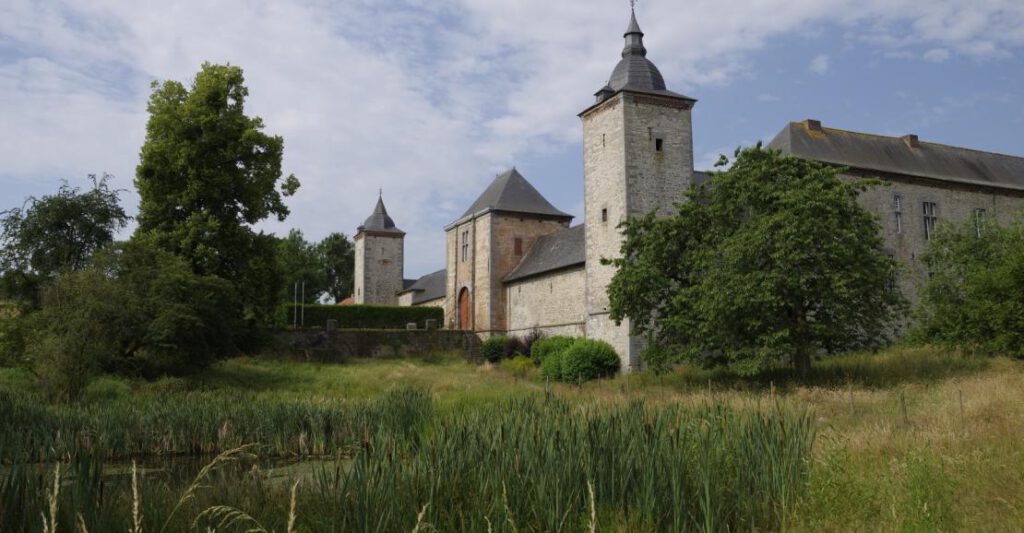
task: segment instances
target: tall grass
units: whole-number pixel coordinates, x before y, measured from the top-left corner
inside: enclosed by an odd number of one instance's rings
[[[815,431],[810,415],[786,410],[738,411],[719,405],[650,405],[637,400],[610,406],[578,406],[540,396],[439,413],[431,409],[431,399],[417,391],[398,391],[376,403],[353,406],[351,415],[337,415],[348,430],[320,430],[343,455],[281,476],[276,469],[236,454],[190,479],[179,472],[144,472],[113,467],[92,448],[76,448],[69,456],[54,514],[57,530],[73,531],[79,520],[90,531],[203,529],[207,527],[329,531],[587,531],[600,530],[665,531],[777,528],[805,491],[808,462]],[[48,495],[54,494],[53,467],[18,462],[3,469],[0,478],[0,530],[37,530],[41,516],[50,516]]]

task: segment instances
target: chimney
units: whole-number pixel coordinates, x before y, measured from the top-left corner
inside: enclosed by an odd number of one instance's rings
[[[915,134],[909,134],[902,137],[901,136],[901,140],[910,148],[919,148],[919,137]]]
[[[804,122],[805,127],[810,131],[818,132],[822,132],[822,126],[819,120],[810,119],[806,119]]]

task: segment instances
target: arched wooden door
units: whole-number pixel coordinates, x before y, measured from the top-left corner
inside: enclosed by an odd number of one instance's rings
[[[458,311],[460,330],[467,330],[471,329],[471,314],[470,295],[467,288],[463,288],[460,293],[458,299]]]

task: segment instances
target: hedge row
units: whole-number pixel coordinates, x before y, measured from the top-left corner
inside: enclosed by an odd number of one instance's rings
[[[330,305],[312,305],[298,306],[289,303],[278,307],[278,321],[281,326],[289,326],[293,324],[294,313],[297,306],[300,318],[304,311],[304,323],[306,327],[326,327],[327,320],[337,320],[338,328],[345,329],[405,329],[408,323],[416,323],[418,328],[425,328],[427,319],[435,319],[438,327],[443,327],[443,309],[438,307],[379,306],[373,305],[350,305],[346,306]]]

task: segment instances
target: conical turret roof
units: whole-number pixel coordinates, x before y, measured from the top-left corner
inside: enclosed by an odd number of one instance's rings
[[[361,232],[363,231],[379,233],[392,233],[398,235],[404,235],[404,232],[397,228],[393,220],[388,214],[381,195],[378,197],[378,201],[373,212],[357,230]]]

